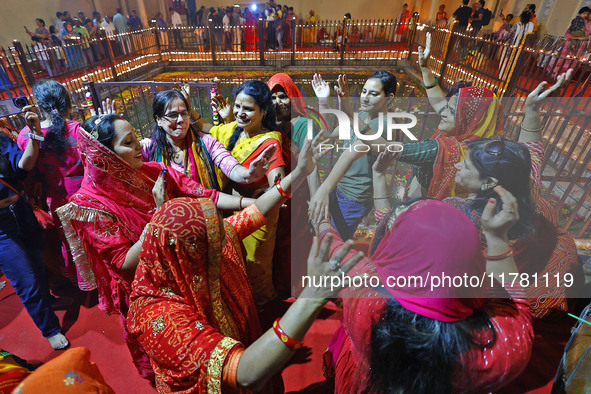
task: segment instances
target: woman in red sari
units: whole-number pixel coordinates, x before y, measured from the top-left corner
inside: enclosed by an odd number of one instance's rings
[[[408,28],[408,24],[410,19],[410,12],[408,9],[408,4],[404,3],[401,11],[397,19],[397,24],[394,41],[396,42],[400,42],[403,36],[406,32]]]
[[[249,285],[239,241],[265,223],[265,218],[286,199],[274,186],[252,205],[228,219],[222,220],[209,199],[175,199],[168,202],[155,214],[147,229],[145,242],[134,284],[129,322],[130,330],[137,335],[150,356],[157,378],[157,389],[161,392],[236,393],[262,389],[266,381],[276,373],[302,343],[299,343],[328,298],[336,293],[322,286],[306,287],[301,296],[275,324],[284,332],[281,339],[273,328],[262,334],[258,320],[252,290]],[[359,254],[342,264],[340,272],[332,264],[339,263],[350,248],[351,243],[338,251],[330,268],[326,256],[328,242],[323,244],[319,254],[317,241],[309,258],[309,275],[330,277],[345,272],[361,258]],[[315,164],[307,155],[309,145],[304,148],[297,168],[280,182],[280,188],[287,193],[296,188],[314,168]],[[264,388],[264,392],[273,393],[281,392],[281,387],[273,381]]]
[[[167,196],[209,197],[222,209],[239,209],[240,198],[206,189],[181,173],[154,162],[142,163],[141,147],[132,126],[117,114],[92,117],[83,124],[91,133],[80,128],[77,139],[78,149],[85,169],[81,189],[70,198],[70,202],[62,207],[58,211],[79,275],[88,286],[89,290],[97,288],[99,295],[99,308],[108,314],[116,313],[121,315],[126,341],[140,375],[150,380],[154,378],[148,359],[138,342],[126,329],[126,320],[133,276],[139,260],[139,254],[142,244],[141,234],[156,209]]]
[[[441,201],[421,200],[401,205],[387,221],[386,230],[371,258],[365,259],[351,271],[350,275],[369,275],[371,287],[351,288],[341,292],[343,303],[343,324],[333,336],[329,349],[330,358],[325,358],[333,372],[336,393],[379,393],[387,391],[417,393],[444,392],[486,392],[498,390],[512,380],[525,368],[531,351],[533,335],[529,305],[521,287],[508,282],[500,283],[503,277],[518,272],[506,241],[506,232],[517,220],[517,201],[506,191],[498,188],[503,210],[495,214],[496,200],[490,200],[483,216],[489,248],[486,264],[481,253],[478,234],[470,220],[462,213]],[[434,285],[433,279],[441,279],[444,275],[450,277],[487,278],[485,287],[465,285]],[[320,238],[333,234],[332,251],[343,243],[334,229],[328,224],[320,224]],[[486,288],[492,283],[494,287],[489,296],[500,298],[484,299]]]
[[[256,18],[247,6],[244,12],[244,33],[245,51],[251,51],[251,52],[256,50],[255,42],[259,41],[255,36],[255,30]]]

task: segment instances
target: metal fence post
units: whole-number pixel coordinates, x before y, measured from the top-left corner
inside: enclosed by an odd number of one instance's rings
[[[414,40],[416,33],[417,24],[418,16],[416,18],[412,18],[412,26],[408,26],[409,37],[408,38],[408,45],[409,61],[411,58]]]
[[[439,72],[439,80],[441,85],[441,81],[445,81],[444,74],[447,68],[450,50],[450,43],[455,43],[455,40],[452,41],[451,38],[453,34],[451,30],[446,34],[446,38],[444,43],[443,52],[443,59]]]
[[[118,77],[114,59],[114,55],[111,42],[111,37],[107,36],[102,39],[107,41],[106,42],[106,51],[107,56],[111,69],[113,77],[113,81],[118,81]]]
[[[208,33],[210,45],[210,48],[212,56],[212,63],[214,66],[217,65],[217,61],[216,57],[215,48],[216,43],[215,40],[215,35],[212,31],[212,25],[211,23],[208,27]],[[213,23],[211,20],[209,22]]]
[[[296,65],[295,55],[296,45],[296,41],[295,43],[296,37],[296,32],[295,19],[290,20],[291,40],[291,65],[294,66]]]
[[[14,40],[13,43],[14,47],[17,52],[18,58],[19,58],[23,73],[26,78],[26,82],[32,87],[35,83],[35,79],[32,71],[21,43],[17,40]]]
[[[161,45],[157,27],[153,27],[152,29],[154,36],[156,44],[159,60],[161,61],[163,60],[162,57]]]
[[[260,17],[258,21],[259,23],[259,65],[264,67],[265,63],[264,51],[265,49],[265,40],[264,38],[266,33],[264,28],[265,26],[264,20]]]
[[[343,36],[341,48],[340,61],[340,66],[344,66],[344,59],[346,48],[347,42],[346,38],[347,34],[346,28],[347,26],[347,22],[348,18],[345,16],[343,16]]]
[[[507,94],[512,91],[519,77],[521,66],[522,68],[523,63],[527,57],[524,53],[523,49],[524,49],[526,41],[530,35],[534,33],[526,33],[520,43],[518,47],[517,53],[514,61],[512,65],[510,70],[509,75],[504,86],[502,85],[503,92],[502,97],[507,97]]]

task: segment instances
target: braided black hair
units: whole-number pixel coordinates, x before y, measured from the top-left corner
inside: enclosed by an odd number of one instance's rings
[[[48,151],[59,152],[63,152],[70,147],[66,134],[66,123],[65,116],[71,108],[71,98],[69,93],[63,85],[50,79],[38,81],[33,88],[33,94],[37,104],[49,117],[51,124],[45,137],[45,141],[42,143],[41,148]]]

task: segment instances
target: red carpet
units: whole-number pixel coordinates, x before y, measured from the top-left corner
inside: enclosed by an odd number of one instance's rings
[[[140,378],[133,366],[129,352],[123,340],[119,316],[108,316],[98,309],[95,294],[78,291],[72,287],[61,291],[76,301],[65,310],[58,310],[57,313],[68,338],[73,346],[84,346],[91,350],[91,360],[98,365],[108,384],[118,393],[133,394],[151,393],[155,392],[148,382]],[[304,339],[305,348],[297,352],[282,372],[286,393],[329,393],[330,389],[324,381],[322,370],[323,354],[327,347],[331,337],[340,324],[340,314],[334,304],[329,303],[312,327]],[[40,333],[26,312],[13,288],[8,284],[0,292],[0,347],[36,365],[48,361],[61,353],[52,349],[47,341]],[[537,334],[534,346],[535,362],[531,362],[525,372],[501,393],[550,393],[554,374],[562,353],[562,347],[568,338],[571,321],[561,318],[551,322],[534,324]],[[289,306],[290,302],[275,302],[265,308],[261,313],[261,324],[264,330],[271,327],[273,320],[282,315]],[[544,338],[538,335],[544,333]],[[0,280],[7,280],[3,276]]]
[[[151,393],[155,392],[148,382],[140,378],[132,363],[130,354],[123,340],[119,317],[115,315],[108,316],[97,308],[94,294],[77,291],[69,288],[64,292],[75,299],[74,305],[56,312],[72,346],[84,346],[91,350],[91,361],[97,364],[106,381],[117,393],[134,394]],[[326,393],[322,372],[322,356],[334,331],[341,322],[333,304],[329,304],[303,340],[307,348],[298,351],[282,373],[287,393]],[[52,349],[49,344],[36,327],[22,305],[12,286],[8,283],[0,292],[0,347],[36,365],[47,362],[61,353]],[[261,319],[264,328],[270,327],[273,320],[282,314],[289,304],[285,302],[279,302],[263,311]],[[1,280],[7,280],[5,276]]]

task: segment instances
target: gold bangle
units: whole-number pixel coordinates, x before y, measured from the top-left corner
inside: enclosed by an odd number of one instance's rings
[[[377,197],[374,196],[373,198],[374,200],[385,199],[389,199],[389,196]]]

